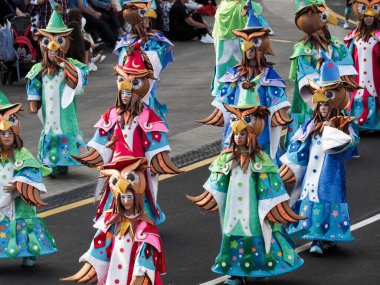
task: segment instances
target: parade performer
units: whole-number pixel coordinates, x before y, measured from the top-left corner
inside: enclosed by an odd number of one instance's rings
[[[290,58],[291,60],[290,79],[295,81],[294,92],[292,104],[291,117],[294,121],[289,125],[288,129],[287,142],[294,134],[300,125],[306,122],[312,115],[312,110],[308,105],[305,98],[311,98],[309,89],[306,87],[309,79],[318,78],[319,74],[320,61],[319,57],[320,51],[324,51],[339,67],[342,79],[356,87],[353,78],[357,73],[353,65],[353,61],[351,55],[343,42],[330,34],[327,23],[337,24],[337,18],[329,13],[324,0],[295,0],[295,4],[298,12],[296,14],[295,19],[296,27],[305,33],[304,37],[294,45],[294,50],[293,54]]]
[[[113,284],[141,285],[145,284],[162,285],[160,274],[165,274],[165,260],[160,237],[157,228],[154,223],[144,211],[144,192],[146,188],[146,183],[144,171],[148,165],[148,161],[144,157],[136,158],[121,155],[112,162],[102,167],[101,173],[109,178],[109,186],[115,197],[115,202],[112,209],[103,213],[94,226],[98,230],[89,250],[79,259],[86,263],[80,271],[73,276],[61,279],[61,281],[82,283]]]
[[[260,144],[265,152],[267,152],[274,161],[280,156],[279,146],[282,128],[291,122],[287,113],[290,106],[285,89],[285,83],[273,68],[273,64],[266,60],[265,55],[274,55],[270,43],[269,35],[270,29],[259,27],[252,27],[239,30],[234,30],[233,34],[240,38],[243,42],[241,48],[243,52],[241,62],[228,71],[219,80],[223,85],[223,87],[215,98],[214,104],[218,102],[218,110],[222,111],[223,117],[215,117],[212,115],[208,118],[199,122],[216,125],[224,124],[224,129],[223,138],[224,148],[228,148],[232,132],[230,124],[230,113],[224,108],[223,104],[233,105],[239,101],[240,96],[256,96],[256,86],[261,104],[270,110],[270,114],[265,120],[265,127],[258,139]]]
[[[130,1],[124,2],[123,7],[123,16],[126,23],[130,25],[131,29],[129,33],[122,37],[116,46],[114,52],[118,57],[118,64],[122,66],[126,58],[128,47],[132,44],[141,39],[146,39],[142,47],[143,51],[147,54],[153,66],[154,75],[157,79],[161,72],[167,67],[168,63],[173,62],[172,53],[173,43],[166,38],[162,32],[152,29],[152,20],[157,18],[157,14],[151,7],[152,3],[151,0],[139,0],[135,1]],[[151,97],[156,97],[156,87],[154,84],[150,93]]]
[[[354,91],[352,85],[341,79],[338,66],[323,53],[322,56],[323,60],[320,78],[314,80],[310,79],[308,87],[314,93],[310,101],[314,106],[313,118],[302,125],[291,140],[288,150],[281,159],[283,163],[279,171],[284,182],[296,182],[295,186],[291,195],[291,201],[292,209],[300,215],[308,217],[306,220],[290,224],[288,231],[291,234],[302,230],[307,231],[301,238],[313,240],[310,252],[322,255],[325,250],[339,242],[348,242],[353,240],[350,230],[350,221],[346,190],[346,160],[352,157],[359,142],[358,138],[350,124],[354,119],[353,117],[344,117],[341,112],[347,105],[349,101],[348,92]]]
[[[17,103],[11,104],[5,96],[0,91],[0,145],[1,161],[0,170],[2,178],[0,182],[0,258],[22,258],[22,266],[33,266],[40,255],[55,253],[57,250],[54,239],[47,229],[43,220],[37,217],[36,210],[36,206],[40,207],[47,205],[41,198],[40,193],[47,193],[42,177],[50,174],[51,170],[41,165],[26,148],[23,147],[23,142],[19,136],[20,130],[20,124],[17,115],[21,108],[21,104]]]
[[[65,58],[65,54],[68,50],[70,45],[70,34],[72,30],[65,25],[59,13],[60,9],[55,2],[52,6],[54,10],[48,25],[45,29],[37,29],[37,33],[39,37],[39,44],[43,58],[41,62],[34,65],[27,75],[27,92],[29,104],[29,112],[35,114],[37,113],[43,125],[38,147],[38,159],[42,164],[52,168],[54,177],[60,173],[66,173],[68,170],[68,166],[80,166],[78,162],[71,158],[71,154],[77,155],[85,153],[87,150],[85,140],[83,135],[79,128],[75,96],[83,94],[83,88],[87,83],[88,69],[86,65],[76,60]]]
[[[303,264],[303,260],[296,254],[291,242],[284,233],[281,223],[288,221],[295,222],[305,218],[296,215],[290,208],[288,203],[289,197],[282,182],[277,168],[268,155],[261,148],[257,138],[264,129],[265,119],[270,113],[268,109],[260,104],[258,97],[257,85],[255,89],[256,96],[246,96],[242,94],[237,105],[224,105],[231,114],[231,125],[234,133],[231,139],[230,148],[222,152],[209,168],[211,174],[204,186],[205,192],[197,197],[187,196],[192,202],[209,211],[219,211],[222,230],[222,241],[220,251],[212,270],[219,274],[225,274],[233,276],[224,284],[245,284],[245,277],[269,277],[289,272],[298,268]]]
[[[157,205],[158,174],[174,174],[182,172],[175,167],[169,156],[170,149],[166,134],[169,130],[163,119],[152,109],[141,101],[147,94],[150,88],[149,80],[154,78],[149,59],[141,52],[140,43],[136,42],[129,49],[127,58],[124,65],[115,67],[118,77],[118,92],[115,106],[106,111],[95,125],[97,129],[93,138],[88,144],[89,151],[81,156],[74,156],[79,162],[90,167],[96,167],[114,160],[120,151],[126,149],[128,155],[135,157],[144,157],[148,159],[149,167],[146,171],[148,186],[146,193],[146,206],[145,211],[158,225],[166,218]],[[110,208],[115,198],[106,191],[103,195],[98,208],[98,215]]]
[[[358,118],[355,122],[361,130],[380,130],[380,104],[379,100],[380,90],[380,59],[379,55],[380,51],[380,1],[376,0],[369,1],[365,0],[356,0],[353,6],[354,12],[359,22],[358,27],[347,36],[345,40],[355,62],[355,67],[359,73],[355,80],[363,89],[352,92],[351,102],[347,110],[348,115]]]

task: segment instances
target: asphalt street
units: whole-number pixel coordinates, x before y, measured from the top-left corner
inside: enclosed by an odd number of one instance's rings
[[[166,222],[158,227],[163,239],[167,262],[167,275],[163,277],[165,285],[190,285],[201,284],[219,277],[210,270],[218,251],[220,239],[220,228],[217,214],[210,214],[204,212],[186,200],[185,193],[193,195],[202,193],[202,184],[208,177],[207,165],[160,182],[159,202],[167,217]],[[290,284],[341,285],[354,284],[369,285],[378,284],[380,275],[378,270],[380,263],[380,220],[354,231],[355,242],[347,244],[341,244],[323,257],[314,257],[306,251],[299,254],[305,261],[304,267],[289,274],[272,278],[265,284]],[[4,260],[0,261],[0,284],[31,284],[46,285],[59,284],[58,278],[70,275],[80,268],[78,257],[87,250],[94,233],[91,222],[96,209],[93,203],[44,218],[48,227],[56,239],[59,251],[56,255],[42,256],[34,268],[26,269],[20,267],[20,261],[9,262]],[[378,184],[380,184],[380,165],[377,160],[380,155],[378,144],[380,134],[368,134],[362,136],[360,148],[360,158],[349,161],[347,167],[347,175],[348,197],[353,225],[380,213]],[[297,246],[303,245],[306,241],[298,240]],[[256,284],[256,280],[251,280],[249,284]]]

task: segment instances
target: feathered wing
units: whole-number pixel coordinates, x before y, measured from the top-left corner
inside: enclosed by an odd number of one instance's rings
[[[63,278],[60,279],[61,282],[66,282],[83,283],[96,284],[98,280],[97,279],[97,274],[95,269],[91,264],[86,262],[82,268],[75,274],[71,276]]]
[[[269,221],[276,223],[282,223],[289,222],[291,223],[296,222],[300,220],[305,220],[307,217],[297,215],[290,207],[288,201],[285,201],[278,204],[270,210],[266,217]]]
[[[223,113],[220,109],[216,108],[214,110],[207,118],[199,120],[195,120],[195,122],[201,123],[207,125],[211,125],[219,127],[224,127],[224,118]]]
[[[271,126],[273,127],[282,126],[286,126],[292,122],[294,120],[290,118],[286,108],[281,108],[273,114],[271,122]]]
[[[219,208],[216,200],[209,191],[204,191],[201,195],[197,196],[194,196],[186,195],[187,199],[189,200],[196,205],[205,210],[209,212],[214,212],[218,211]]]
[[[40,191],[36,188],[33,186],[23,182],[17,181],[16,186],[17,190],[19,193],[21,197],[26,203],[31,205],[40,207],[48,205],[47,204],[47,203],[43,201],[40,195]]]
[[[169,155],[169,151],[162,151],[154,156],[151,161],[150,166],[151,172],[155,174],[179,174],[184,172],[176,167]]]
[[[91,147],[89,147],[89,151],[82,155],[71,155],[71,157],[80,163],[91,168],[95,168],[103,165],[104,163],[103,159],[100,153],[95,149]]]

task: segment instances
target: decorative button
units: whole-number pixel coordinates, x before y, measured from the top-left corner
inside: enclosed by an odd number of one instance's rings
[[[255,169],[260,171],[262,169],[262,165],[259,163],[255,163],[254,166]]]

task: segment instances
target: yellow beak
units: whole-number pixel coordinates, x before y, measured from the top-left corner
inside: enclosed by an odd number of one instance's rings
[[[339,25],[338,24],[338,20],[336,16],[331,13],[331,12],[330,10],[329,16],[327,20],[327,22],[335,26]]]
[[[132,85],[130,81],[125,80],[118,83],[118,89],[119,91],[126,90],[132,90]]]
[[[153,9],[149,9],[149,11],[148,9],[145,15],[147,17],[155,19],[157,18],[157,14],[156,13]]]
[[[375,17],[376,15],[376,13],[374,9],[373,8],[369,8],[365,11],[364,15],[369,16]]]
[[[0,123],[0,130],[2,131],[6,131],[12,127],[13,126],[9,121],[5,120],[1,120]]]
[[[244,41],[244,42],[241,47],[244,52],[245,52],[252,48],[253,47],[254,47],[253,43],[249,41]]]
[[[119,179],[117,183],[116,184],[117,192],[121,194],[125,193],[127,189],[130,184],[130,182],[124,179]]]
[[[56,41],[52,40],[53,41],[50,41],[47,47],[49,50],[53,51],[57,51],[60,47],[60,46]]]
[[[232,129],[235,134],[236,134],[242,131],[247,128],[247,125],[241,120],[240,120],[232,126]]]
[[[318,92],[314,93],[314,94],[312,98],[312,103],[317,103],[322,102],[324,103],[328,101],[328,100],[324,93]]]

